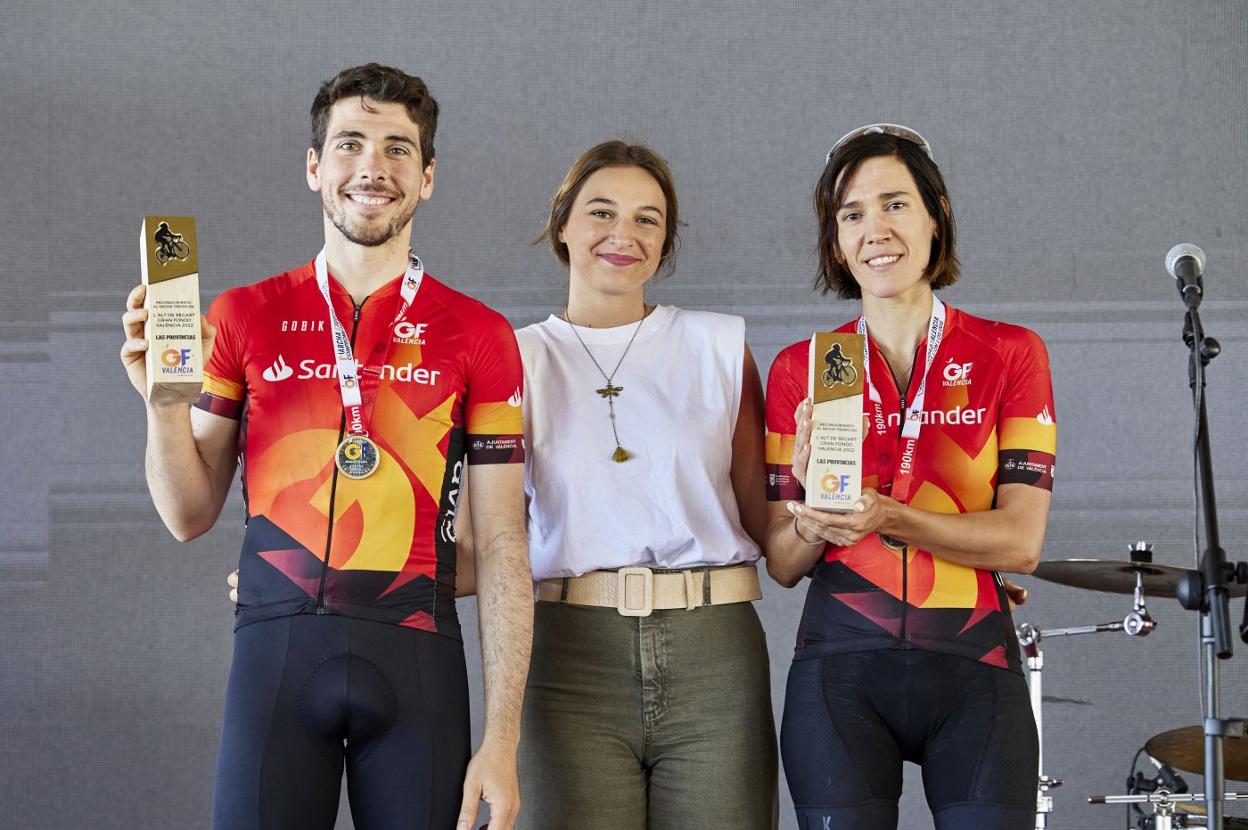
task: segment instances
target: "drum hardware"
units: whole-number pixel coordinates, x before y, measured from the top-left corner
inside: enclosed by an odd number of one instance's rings
[[[1131,561],[1088,559],[1073,559],[1041,562],[1032,575],[1043,580],[1073,587],[1112,593],[1130,594],[1142,590],[1145,595],[1156,597],[1180,597],[1182,593],[1192,590],[1187,584],[1190,577],[1198,574],[1188,569],[1151,563],[1152,547],[1146,543],[1139,542],[1130,548]],[[1237,582],[1227,586],[1230,597],[1248,596],[1248,582]]]
[[[1136,637],[1146,636],[1156,628],[1156,624],[1149,614],[1146,605],[1146,569],[1151,561],[1151,546],[1142,541],[1130,548],[1132,560],[1127,570],[1105,567],[1099,561],[1095,569],[1101,584],[1121,585],[1124,573],[1134,577],[1133,608],[1122,621],[1102,624],[1048,629],[1039,629],[1028,623],[1020,624],[1015,631],[1026,659],[1029,694],[1037,728],[1039,755],[1037,786],[1037,806],[1035,830],[1047,830],[1049,816],[1053,811],[1053,799],[1049,792],[1061,786],[1062,781],[1048,775],[1044,768],[1044,751],[1042,707],[1044,700],[1042,681],[1044,658],[1041,642],[1047,638],[1095,633],[1121,631]],[[1071,573],[1088,572],[1088,567],[1081,566],[1059,572],[1064,579]],[[1035,574],[1043,579],[1049,578],[1037,568]],[[1115,575],[1109,578],[1102,575],[1111,572]]]
[[[1150,778],[1135,769],[1141,755],[1146,754],[1146,748],[1141,747],[1136,753],[1132,763],[1132,772],[1125,783],[1128,795],[1136,795],[1142,793],[1154,793],[1163,790],[1173,794],[1184,794],[1190,792],[1186,781],[1168,765],[1160,762],[1151,755],[1147,755],[1150,762],[1157,770],[1157,776]],[[1128,827],[1133,825],[1142,830],[1150,830],[1156,822],[1153,816],[1145,813],[1137,804],[1128,804]],[[1185,826],[1179,822],[1178,826]]]
[[[1151,780],[1134,773],[1127,787],[1134,792],[1129,796],[1112,796],[1091,803],[1158,804],[1153,813],[1141,815],[1140,826],[1160,830],[1176,827],[1219,826],[1226,828],[1248,827],[1248,821],[1224,816],[1221,794],[1227,777],[1248,779],[1248,740],[1237,740],[1245,737],[1245,722],[1219,717],[1217,665],[1213,655],[1222,653],[1212,614],[1202,614],[1201,646],[1206,655],[1206,691],[1211,707],[1204,724],[1156,735],[1144,747],[1155,762],[1202,774],[1207,764],[1214,774],[1206,777],[1206,793],[1187,795],[1182,779],[1167,781],[1163,775]],[[1133,594],[1133,609],[1121,622],[1041,631],[1025,624],[1018,628],[1019,641],[1028,659],[1028,679],[1039,732],[1042,724],[1040,706],[1044,699],[1038,690],[1044,660],[1038,644],[1045,637],[1123,630],[1131,636],[1146,636],[1157,627],[1146,607],[1145,596],[1175,597],[1187,608],[1197,607],[1213,595],[1201,572],[1152,563],[1152,546],[1140,541],[1130,547],[1129,561],[1078,559],[1040,563],[1033,575],[1043,580],[1090,590]],[[1248,564],[1223,565],[1220,596],[1238,597],[1248,595]],[[1052,798],[1046,793],[1059,784],[1043,773],[1043,757],[1041,753],[1036,830],[1047,828],[1047,814],[1052,812]],[[1211,818],[1177,814],[1175,805],[1214,800]],[[1232,795],[1227,800],[1248,798],[1245,794]],[[1137,790],[1155,789],[1153,793],[1142,795]]]
[[[1028,682],[1032,692],[1032,709],[1036,714],[1037,731],[1041,729],[1040,705],[1044,697],[1038,692],[1044,663],[1039,644],[1044,637],[1122,631],[1134,637],[1145,637],[1158,627],[1147,610],[1146,597],[1175,597],[1187,608],[1198,604],[1206,595],[1201,572],[1152,563],[1152,545],[1141,541],[1129,547],[1129,562],[1097,559],[1075,559],[1042,563],[1032,575],[1050,582],[1104,592],[1133,594],[1132,611],[1120,622],[1040,631],[1026,624],[1018,626],[1018,641],[1027,656]],[[1091,800],[1095,804],[1158,804],[1152,814],[1142,814],[1138,825],[1152,830],[1210,825],[1226,828],[1248,828],[1246,820],[1224,817],[1221,799],[1214,806],[1212,819],[1176,813],[1176,806],[1208,800],[1217,784],[1207,777],[1205,794],[1188,795],[1181,778],[1165,779],[1170,766],[1202,775],[1210,755],[1208,736],[1216,733],[1220,745],[1212,765],[1215,779],[1248,779],[1248,740],[1244,740],[1244,721],[1218,718],[1215,707],[1206,723],[1152,736],[1143,749],[1163,773],[1153,780],[1133,772],[1127,784],[1130,796],[1102,796],[1108,800]],[[1052,812],[1052,800],[1047,791],[1058,785],[1043,772],[1043,753],[1037,795],[1036,830],[1047,829],[1047,814]],[[1236,598],[1248,594],[1247,564],[1227,566],[1225,594]],[[1202,647],[1211,659],[1216,647],[1211,615],[1202,617]],[[1217,664],[1210,659],[1207,680],[1209,700],[1217,701]],[[1248,797],[1241,794],[1227,797],[1229,801]],[[1147,796],[1138,792],[1152,790]]]
[[[1205,802],[1204,793],[1174,793],[1162,786],[1154,792],[1129,795],[1113,795],[1093,796],[1088,799],[1089,804],[1153,804],[1153,814],[1145,814],[1143,826],[1155,830],[1169,830],[1173,828],[1207,826],[1207,824],[1194,822],[1208,821],[1202,817],[1189,814],[1185,815],[1180,813],[1180,805]],[[1248,800],[1248,793],[1229,792],[1224,795],[1224,801]]]

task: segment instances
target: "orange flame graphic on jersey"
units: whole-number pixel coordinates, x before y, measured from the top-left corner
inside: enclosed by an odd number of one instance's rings
[[[369,478],[354,480],[338,475],[335,490],[332,451],[340,438],[335,430],[313,429],[287,434],[249,460],[248,481],[261,484],[249,492],[252,514],[267,516],[310,551],[323,556],[328,530],[332,493],[334,527],[328,564],[336,570],[363,570],[402,573],[409,579],[422,574],[433,578],[436,564],[429,538],[426,551],[413,550],[418,515],[436,516],[445,460],[445,439],[452,426],[453,394],[423,417],[417,417],[388,385],[381,386],[372,431],[381,458],[376,471]]]

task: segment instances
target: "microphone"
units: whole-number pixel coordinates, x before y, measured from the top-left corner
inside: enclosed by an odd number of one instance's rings
[[[1203,292],[1202,278],[1206,263],[1206,256],[1200,248],[1192,244],[1182,243],[1175,246],[1168,252],[1165,262],[1166,271],[1175,279],[1182,298],[1189,308],[1194,308],[1199,305]]]

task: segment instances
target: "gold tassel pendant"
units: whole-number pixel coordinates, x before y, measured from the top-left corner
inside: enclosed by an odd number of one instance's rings
[[[617,445],[617,448],[613,454],[612,459],[614,462],[621,463],[625,462],[633,457],[631,453],[622,447]]]

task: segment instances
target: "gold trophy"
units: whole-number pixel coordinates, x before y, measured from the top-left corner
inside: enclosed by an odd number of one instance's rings
[[[162,402],[198,400],[203,383],[203,354],[201,334],[197,247],[194,217],[145,216],[141,231],[141,262],[143,282],[147,289],[144,306],[149,312],[144,331],[148,345],[146,360],[148,400]]]
[[[810,457],[805,482],[806,506],[831,511],[849,511],[861,494],[862,465],[861,458],[864,423],[863,410],[864,372],[863,361],[865,337],[854,333],[818,332],[811,338],[809,358],[810,373],[808,391],[813,407]]]

